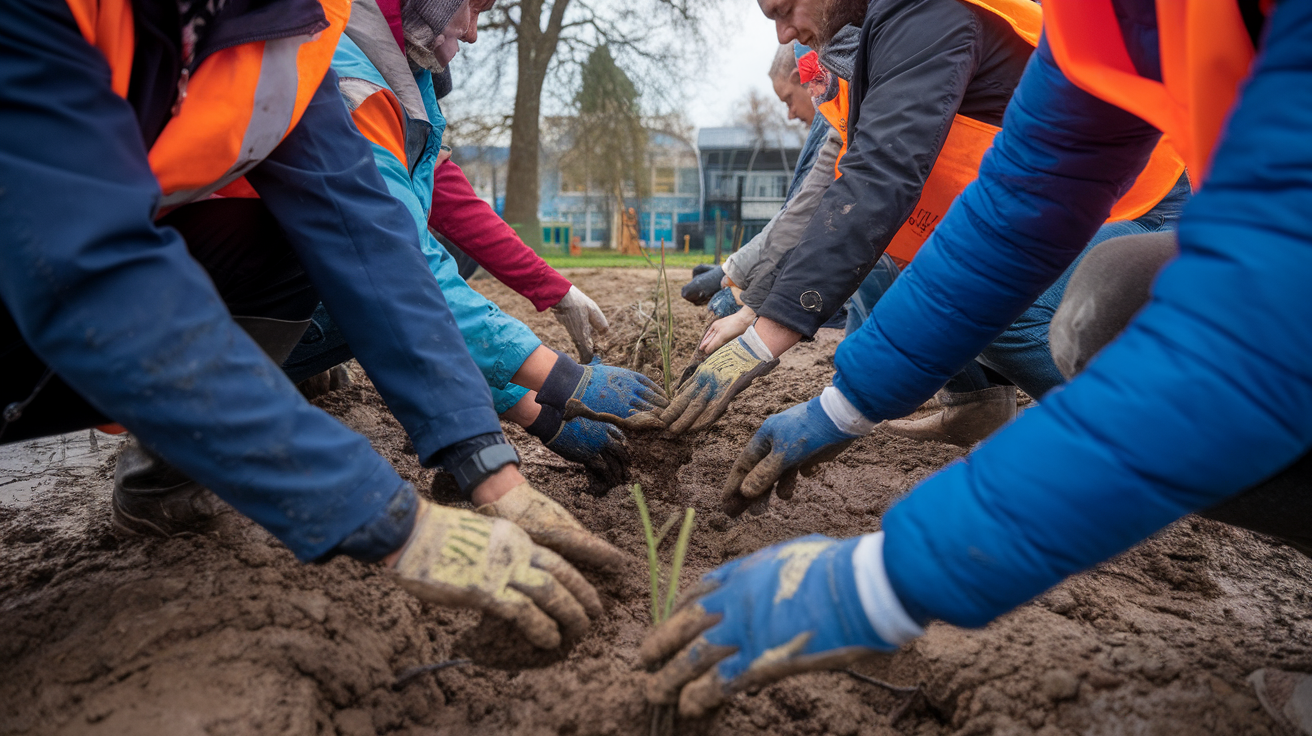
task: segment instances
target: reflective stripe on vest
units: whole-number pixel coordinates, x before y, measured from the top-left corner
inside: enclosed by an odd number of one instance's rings
[[[228,196],[248,196],[254,193],[241,178],[274,150],[299,121],[328,70],[337,43],[350,13],[350,0],[319,0],[330,26],[318,34],[247,43],[215,52],[203,61],[188,81],[185,98],[149,151],[149,162],[164,194],[161,208],[169,208],[204,198],[222,189]],[[115,92],[126,97],[133,56],[132,17],[129,0],[66,0],[85,38],[104,54],[109,63]]]
[[[906,221],[891,240],[886,251],[895,259],[904,263],[911,261],[946,213],[951,204],[978,175],[980,162],[1000,128],[957,114],[934,165],[926,179],[920,199],[912,209]],[[1155,149],[1148,163],[1126,194],[1113,207],[1107,222],[1135,219],[1148,212],[1169,193],[1185,170],[1184,161],[1164,138]],[[994,13],[1006,21],[1019,36],[1036,47],[1043,29],[1043,15],[1038,5],[1030,0],[959,0]],[[845,98],[842,104],[843,126],[836,125],[843,137],[843,152],[847,147],[846,114],[850,103]],[[833,124],[830,114],[839,115],[836,104],[825,117]],[[846,98],[847,89],[844,85],[842,97]]]
[[[1065,0],[1048,3],[1045,29],[1055,60],[1066,77],[1075,85],[1098,98],[1134,114],[1162,131],[1185,157],[1195,189],[1205,179],[1212,152],[1243,80],[1248,75],[1255,52],[1236,1],[1190,2],[1186,0],[1157,0],[1156,5],[1163,83],[1144,78],[1134,68],[1110,0]]]
[[[352,120],[365,138],[388,151],[406,167],[408,172],[411,168],[410,158],[407,154],[405,121],[408,117],[398,98],[388,89],[370,81],[356,78],[342,78],[339,82],[339,88],[351,114]]]

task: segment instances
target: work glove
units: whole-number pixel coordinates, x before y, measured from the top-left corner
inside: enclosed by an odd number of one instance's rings
[[[561,413],[553,407],[540,405],[539,417],[525,429],[531,435],[540,439],[545,447],[564,459],[581,464],[607,488],[623,483],[628,479],[629,456],[624,435],[617,426],[581,417],[564,421]]]
[[[401,586],[421,600],[448,607],[473,608],[514,623],[533,646],[549,650],[560,646],[563,634],[573,639],[581,636],[590,624],[589,616],[599,616],[603,611],[597,591],[572,567],[556,553],[535,544],[524,530],[509,521],[487,518],[471,512],[440,506],[421,500],[413,532],[393,566]]]
[[[816,473],[821,464],[831,461],[861,436],[841,431],[822,408],[820,396],[767,418],[744,450],[731,470],[723,491],[722,507],[727,515],[737,516],[756,503],[763,509],[773,487],[781,500],[792,498],[799,472],[808,477]]]
[[[597,569],[613,571],[622,566],[627,558],[623,553],[587,530],[567,511],[557,503],[535,489],[526,481],[513,488],[495,502],[477,507],[476,513],[512,522],[525,531],[534,543],[550,549],[575,564]]]
[[[753,330],[726,344],[697,366],[691,377],[682,383],[678,394],[659,417],[671,434],[681,434],[691,429],[695,432],[705,429],[723,415],[732,399],[758,377],[767,374],[779,364],[777,359],[759,357],[763,346],[749,347],[749,340],[759,341]]]
[[[748,557],[728,563],[705,575],[677,611],[646,638],[640,649],[640,660],[650,668],[677,654],[647,681],[646,696],[652,704],[678,704],[681,717],[696,718],[707,714],[737,692],[758,688],[794,674],[845,667],[876,652],[889,651],[923,633],[898,602],[883,571],[881,534],[839,541],[816,534],[767,548]],[[860,546],[864,555],[860,572],[864,589],[859,593],[854,554]],[[861,600],[868,597],[875,603],[879,616],[869,616]]]
[[[575,286],[571,285],[569,290],[551,310],[556,318],[567,330],[579,354],[581,363],[589,363],[594,357],[593,331],[603,334],[609,331],[608,322],[604,314],[595,302]]]
[[[537,393],[537,403],[559,410],[565,420],[582,417],[634,429],[659,428],[663,426],[655,414],[657,410],[667,406],[669,402],[661,388],[645,375],[627,369],[603,365],[598,358],[586,365],[580,365],[564,354],[557,352],[559,358]]]

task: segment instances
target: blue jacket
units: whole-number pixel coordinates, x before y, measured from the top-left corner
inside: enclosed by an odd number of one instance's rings
[[[1157,279],[1149,306],[1083,373],[970,455],[927,480],[884,516],[885,558],[893,588],[914,617],[979,626],[1071,575],[1117,554],[1183,515],[1210,506],[1280,471],[1312,447],[1312,325],[1307,306],[1307,283],[1312,271],[1312,73],[1312,3],[1285,2],[1269,20],[1265,48],[1219,147],[1207,183],[1185,209],[1179,230],[1180,255]],[[865,325],[837,349],[835,384],[869,419],[902,416],[915,408],[1014,320],[1075,258],[1150,154],[1159,134],[1140,120],[1077,89],[1062,76],[1045,41],[1033,56],[976,182],[958,199],[919,256],[879,303]],[[1154,69],[1156,33],[1125,34],[1140,71]],[[1153,17],[1151,0],[1121,0],[1126,18]]]
[[[410,168],[384,147],[370,143],[373,158],[390,193],[402,204],[413,219],[428,268],[439,284],[469,352],[490,387],[496,412],[501,414],[520,400],[528,391],[509,382],[529,355],[543,343],[531,330],[470,287],[459,274],[458,264],[428,230],[428,217],[433,198],[434,165],[441,148],[445,122],[434,88],[432,74],[425,70],[412,71],[373,0],[358,0],[354,5],[350,24],[340,41],[332,62],[348,106],[360,104],[357,98],[379,88],[394,92],[411,118],[407,147],[423,152],[409,157],[414,161]],[[426,118],[427,125],[413,123]]]
[[[83,39],[64,0],[0,2],[0,260],[0,295],[29,346],[74,389],[172,463],[279,537],[300,559],[318,558],[359,527],[381,517],[389,501],[409,488],[364,439],[303,400],[292,384],[232,320],[207,275],[190,256],[177,232],[154,225],[160,195],[132,106],[112,92],[105,59]],[[352,127],[330,71],[295,130],[247,178],[284,230],[321,297],[425,463],[452,443],[501,430],[485,383],[470,359],[435,281],[427,271],[411,218],[380,178],[367,143]]]

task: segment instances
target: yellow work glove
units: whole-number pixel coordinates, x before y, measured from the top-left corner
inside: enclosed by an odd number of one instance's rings
[[[513,523],[435,504],[421,500],[414,530],[393,566],[403,587],[421,600],[448,607],[473,608],[513,622],[534,646],[548,650],[560,646],[563,634],[578,639],[590,625],[589,615],[598,616],[603,611],[597,591],[558,554],[533,543],[528,534]]]
[[[495,502],[480,506],[475,510],[480,514],[513,522],[526,532],[534,543],[553,550],[573,563],[606,570],[614,570],[622,566],[627,558],[621,551],[587,530],[564,508],[532,487],[527,481],[513,488]]]
[[[705,429],[723,415],[732,399],[758,377],[767,374],[778,365],[778,360],[762,353],[766,349],[751,329],[746,334],[722,346],[696,368],[691,377],[682,384],[676,397],[659,417],[671,434],[680,434],[690,430],[695,432]],[[749,345],[749,340],[757,342],[756,348]]]

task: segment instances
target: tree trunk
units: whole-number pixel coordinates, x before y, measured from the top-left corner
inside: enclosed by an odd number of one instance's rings
[[[541,227],[538,218],[539,201],[540,115],[542,86],[559,38],[565,10],[571,0],[556,0],[551,4],[547,28],[543,30],[541,22],[544,0],[522,0],[520,6],[521,14],[517,29],[517,79],[508,164],[504,218],[520,235],[527,244],[536,249],[541,246]]]

